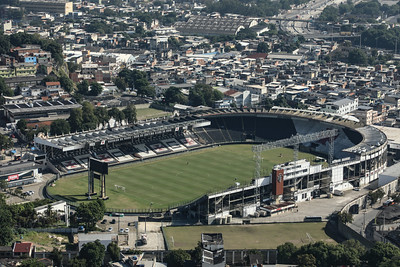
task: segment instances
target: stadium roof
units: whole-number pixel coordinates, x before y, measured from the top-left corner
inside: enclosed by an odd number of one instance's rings
[[[33,161],[24,160],[22,161],[15,161],[0,165],[0,175],[4,175],[12,173],[17,173],[15,172],[30,170],[35,169],[40,167],[41,165],[36,163]]]
[[[363,136],[363,141],[356,145],[350,148],[344,150],[346,151],[359,154],[365,153],[380,147],[385,144],[386,141],[387,143],[387,138],[385,134],[383,132],[376,128],[371,126],[364,126],[366,127],[357,128],[357,131],[361,133]]]
[[[75,108],[79,108],[82,106],[81,105],[69,100],[61,100],[57,101],[36,101],[31,103],[19,104],[13,104],[3,105],[4,109],[13,114],[23,114],[28,113],[47,112],[63,110],[67,110]]]
[[[194,117],[181,117],[162,121],[155,121],[107,129],[101,130],[95,130],[52,137],[35,137],[34,140],[35,144],[40,144],[62,150],[64,152],[83,148],[93,146],[98,142],[102,145],[106,143],[116,142],[136,138],[162,133],[173,130],[177,131],[181,127],[184,129],[189,126],[196,127],[202,127],[210,124],[210,122],[203,119],[199,119]]]

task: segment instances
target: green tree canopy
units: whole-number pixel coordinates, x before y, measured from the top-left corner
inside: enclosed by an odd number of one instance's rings
[[[133,123],[137,121],[137,113],[136,108],[135,106],[130,104],[123,110],[123,112],[128,123]]]
[[[60,267],[62,266],[63,256],[61,251],[57,248],[53,248],[53,249],[49,257],[53,262],[53,265],[56,267]]]
[[[83,122],[82,126],[83,130],[87,130],[94,129],[97,127],[98,123],[98,118],[95,116],[94,107],[92,103],[85,101],[82,105],[82,118]]]
[[[91,89],[89,93],[89,94],[93,96],[97,96],[101,94],[103,90],[102,86],[98,83],[96,82],[92,82],[90,85],[90,89]]]
[[[9,137],[5,135],[1,134],[0,135],[0,150],[12,148],[14,144],[13,143],[12,139]]]
[[[186,98],[179,88],[172,86],[171,85],[164,93],[164,99],[166,104],[176,104],[174,103],[183,104],[187,104],[187,100]]]
[[[71,132],[77,132],[82,131],[83,120],[83,116],[82,109],[78,108],[74,109],[72,109],[70,113],[70,118],[69,116],[68,121],[69,123],[71,128]]]
[[[366,252],[366,258],[368,261],[368,265],[371,266],[379,266],[379,264],[390,260],[395,257],[399,257],[400,255],[400,249],[397,247],[389,243],[376,242],[373,248]]]
[[[290,242],[287,242],[282,245],[280,245],[277,247],[278,257],[278,263],[287,264],[293,263],[294,261],[294,256],[298,249],[294,244]]]
[[[104,245],[101,244],[99,240],[94,241],[96,242],[91,242],[84,244],[79,253],[79,258],[84,259],[86,262],[86,266],[89,267],[97,267],[101,266],[105,255],[105,249]]]
[[[86,224],[86,228],[89,229],[93,228],[95,226],[96,222],[102,219],[104,215],[105,210],[105,206],[103,201],[99,199],[98,200],[89,202],[90,203],[82,203],[77,209],[77,216],[82,218],[82,221]]]
[[[80,94],[84,95],[88,95],[89,89],[89,82],[86,80],[84,80],[77,85],[78,91],[76,91]]]
[[[170,266],[179,267],[183,267],[186,260],[190,260],[191,259],[190,254],[189,254],[185,251],[181,249],[177,250],[173,250],[168,253],[165,258],[165,260],[169,267]]]
[[[45,267],[45,265],[37,260],[38,259],[33,258],[30,258],[26,259],[22,261],[20,266],[23,267]]]
[[[189,103],[193,106],[206,105],[210,107],[213,107],[215,101],[220,100],[223,98],[223,94],[219,91],[214,89],[209,85],[203,84],[196,84],[194,88],[190,89],[189,94]]]
[[[63,119],[58,119],[54,121],[53,121],[50,126],[50,134],[53,135],[58,135],[70,133],[71,129],[69,124],[68,121],[67,121]]]
[[[12,90],[7,86],[3,78],[1,76],[0,79],[0,95],[5,96],[13,96],[14,94]]]
[[[108,111],[106,107],[96,107],[94,111],[94,115],[98,118],[97,119],[98,124],[102,124],[102,126],[105,126],[109,121],[110,117],[108,113]]]
[[[19,129],[21,133],[25,135],[27,128],[27,120],[25,119],[21,119],[17,122],[16,126],[18,130]]]
[[[268,53],[270,51],[269,46],[268,44],[264,42],[260,42],[257,47],[257,52],[262,53]]]
[[[109,254],[113,262],[114,261],[119,261],[120,257],[120,249],[117,243],[115,242],[111,242],[107,247],[107,251]]]

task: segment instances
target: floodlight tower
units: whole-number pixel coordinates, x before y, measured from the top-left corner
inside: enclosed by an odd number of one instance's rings
[[[261,177],[261,166],[262,158],[261,153],[264,151],[282,147],[294,146],[294,160],[297,161],[299,145],[303,143],[311,142],[327,138],[329,138],[329,147],[328,160],[330,165],[332,164],[334,153],[334,137],[338,135],[338,129],[331,130],[327,130],[308,134],[304,135],[296,135],[289,138],[279,140],[252,146],[252,150],[254,153],[256,163],[255,165],[254,178],[257,179]],[[259,202],[260,194],[258,183],[256,189],[256,202],[260,203]]]

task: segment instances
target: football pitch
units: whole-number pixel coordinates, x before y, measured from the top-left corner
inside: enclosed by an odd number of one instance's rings
[[[110,199],[106,201],[107,208],[131,209],[149,209],[151,204],[152,209],[163,209],[190,201],[208,193],[224,190],[238,182],[243,185],[250,184],[254,175],[255,163],[251,145],[243,144],[241,145],[232,145],[218,146],[184,153],[142,162],[135,163],[109,169],[109,174],[106,178],[107,195]],[[51,195],[60,196],[68,201],[79,202],[86,200],[85,194],[87,190],[87,175],[78,175],[59,179],[54,186],[49,186],[48,191]],[[262,152],[262,175],[267,175],[271,173],[273,165],[293,160],[293,149],[281,148]],[[314,155],[299,152],[298,159],[314,160]],[[95,189],[99,193],[99,182],[95,179]],[[124,191],[116,188],[115,185],[126,187]]]
[[[316,223],[288,223],[266,224],[244,225],[203,226],[164,227],[163,229],[169,249],[182,249],[186,250],[193,249],[201,238],[201,233],[222,233],[224,244],[224,249],[274,249],[278,246],[287,242],[291,242],[297,246],[319,241],[330,242],[336,242],[325,233],[326,222],[320,222]]]

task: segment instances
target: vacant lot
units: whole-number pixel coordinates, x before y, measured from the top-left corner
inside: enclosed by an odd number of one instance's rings
[[[164,228],[169,249],[193,249],[197,244],[201,237],[201,233],[222,233],[225,249],[273,249],[286,242],[291,242],[298,246],[317,241],[334,242],[324,231],[326,223],[322,222],[320,223],[292,223],[270,224],[246,225],[201,226],[175,227],[168,227]]]
[[[234,185],[236,181],[242,184],[250,184],[253,177],[255,165],[254,156],[251,150],[251,145],[229,145],[215,147],[193,152],[188,152],[174,156],[166,157],[141,163],[135,163],[118,168],[110,169],[109,174],[106,178],[107,194],[110,198],[106,203],[107,208],[144,209],[148,209],[152,203],[152,209],[164,208],[192,200],[209,192],[214,192]],[[70,201],[82,201],[86,199],[84,195],[87,190],[87,175],[63,178],[58,181],[54,187],[48,187],[49,192],[54,195],[59,195]],[[273,165],[293,160],[293,153],[291,149],[282,148],[263,152],[262,175],[270,174]],[[299,158],[313,159],[314,155],[299,153]],[[124,186],[126,191],[117,190],[114,185]],[[98,180],[94,188],[99,192]]]

